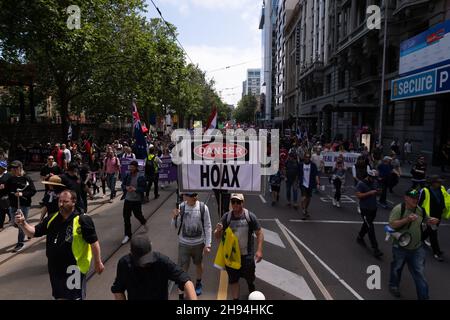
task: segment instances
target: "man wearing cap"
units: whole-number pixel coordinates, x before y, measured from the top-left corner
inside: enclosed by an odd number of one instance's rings
[[[442,255],[443,253],[440,249],[438,238],[438,228],[442,219],[448,219],[450,216],[450,196],[447,192],[445,187],[442,185],[442,181],[438,175],[433,175],[430,180],[430,187],[425,187],[422,189],[418,205],[423,209],[428,220],[436,221],[436,224],[429,224],[423,234],[423,241],[427,240],[428,236],[430,238],[431,246],[434,258],[442,263],[443,260]]]
[[[118,263],[116,277],[111,289],[116,300],[156,300],[168,300],[168,280],[174,281],[180,289],[184,290],[187,299],[192,300],[197,300],[197,298],[192,281],[190,279],[188,274],[166,256],[158,252],[152,251],[151,243],[147,236],[143,235],[139,235],[131,240],[130,253],[122,257]]]
[[[416,287],[417,296],[419,300],[424,300],[429,298],[428,293],[428,285],[424,276],[425,258],[426,254],[421,241],[422,233],[422,223],[425,215],[422,209],[418,207],[419,193],[416,189],[410,189],[406,191],[404,198],[404,203],[399,204],[392,209],[389,220],[389,226],[402,235],[409,234],[409,242],[401,243],[397,239],[393,237],[392,257],[389,285],[390,292],[396,297],[400,297],[400,292],[399,288],[402,270],[406,263],[415,283]],[[428,220],[428,225],[435,225],[437,221]]]
[[[255,271],[256,267],[255,262],[258,263],[262,260],[263,254],[263,249],[264,235],[260,224],[255,215],[251,212],[244,208],[244,194],[233,193],[230,198],[231,202],[232,210],[225,214],[217,225],[214,234],[217,240],[221,240],[224,230],[226,230],[229,226],[238,240],[241,257],[241,268],[238,270],[226,267],[233,299],[238,300],[240,295],[239,280],[241,277],[245,279],[248,285],[249,293],[255,291]],[[254,247],[253,234],[255,234],[257,239],[257,247],[255,255],[254,253]]]
[[[9,213],[12,221],[17,212],[21,212],[24,216],[27,219],[32,200],[31,198],[37,193],[33,182],[30,177],[25,175],[23,168],[22,162],[18,161],[14,161],[10,163],[11,173],[11,177],[7,181],[5,186],[9,197],[10,209]],[[19,229],[18,236],[18,242],[12,252],[20,252],[24,247],[25,234],[23,233],[22,229]]]
[[[1,160],[0,163],[0,231],[4,230],[3,229],[5,218],[7,214],[8,216],[10,221],[14,221],[13,220],[9,215],[9,205],[10,207],[8,192],[6,188],[6,184],[7,180],[12,176],[7,172],[7,163],[5,160]]]
[[[173,210],[172,226],[178,231],[179,242],[178,251],[178,264],[182,267],[185,272],[188,272],[191,258],[196,268],[196,276],[197,276],[195,288],[197,295],[201,295],[202,291],[203,257],[211,251],[211,236],[212,230],[209,209],[205,203],[198,201],[197,193],[193,192],[188,192],[183,194],[184,202],[180,204],[180,208]],[[184,299],[184,294],[182,291],[178,293],[180,299]]]
[[[121,187],[123,191],[122,200],[124,199],[123,215],[124,221],[124,231],[125,235],[122,244],[126,244],[130,240],[132,236],[131,223],[130,219],[132,214],[137,218],[142,225],[145,225],[147,221],[142,214],[142,205],[146,184],[145,178],[138,173],[138,162],[134,159],[129,165],[129,172],[127,172],[123,178]]]
[[[374,257],[379,257],[384,254],[379,250],[373,223],[376,217],[377,205],[376,197],[378,193],[376,182],[377,170],[370,170],[367,176],[363,180],[359,181],[356,187],[357,190],[356,195],[359,200],[359,206],[363,220],[363,224],[357,237],[357,242],[365,248],[366,245],[364,238],[367,233],[373,250]]]
[[[84,214],[79,215],[75,209],[75,205],[77,197],[74,191],[65,190],[60,194],[59,203],[59,212],[49,216],[36,226],[32,226],[26,222],[22,214],[16,216],[15,221],[24,232],[30,237],[40,237],[46,235],[46,254],[48,258],[48,268],[52,290],[52,294],[55,299],[74,300],[84,300],[86,296],[86,276],[90,268],[91,260],[93,259],[96,273],[100,274],[104,271],[104,266],[101,260],[101,252],[93,221],[90,217]]]

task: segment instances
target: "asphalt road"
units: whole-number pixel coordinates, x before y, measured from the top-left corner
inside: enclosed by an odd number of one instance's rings
[[[283,300],[288,299],[348,300],[357,299],[395,299],[388,292],[388,282],[391,257],[391,244],[384,241],[383,224],[376,224],[376,232],[379,244],[384,256],[380,259],[373,257],[370,251],[358,245],[355,240],[361,224],[361,219],[356,209],[357,203],[352,185],[346,185],[341,209],[331,205],[332,188],[328,184],[325,191],[314,195],[310,207],[311,219],[303,222],[299,211],[287,206],[283,186],[279,203],[271,207],[270,195],[247,195],[245,206],[256,214],[265,230],[264,261],[257,265],[256,289],[265,294],[267,299]],[[52,299],[47,271],[45,252],[45,239],[34,239],[27,242],[28,249],[14,255],[9,252],[14,244],[17,234],[15,229],[7,228],[0,236],[0,299]],[[117,261],[129,251],[129,245],[120,245],[123,236],[122,203],[117,198],[112,205],[96,199],[97,204],[90,213],[96,225],[106,269],[102,275],[89,275],[88,288],[88,299],[113,299],[110,288],[115,276]],[[144,214],[150,218],[146,232],[151,239],[154,249],[167,255],[175,261],[177,256],[177,231],[170,228],[171,211],[175,205],[175,184],[162,191],[162,197],[144,205]],[[443,262],[435,261],[429,249],[425,273],[430,286],[430,299],[450,299],[448,269],[448,258]],[[227,276],[212,266],[218,244],[214,240],[212,253],[205,258],[204,291],[200,299],[227,299]],[[401,284],[402,299],[416,299],[415,287],[406,266]],[[380,267],[380,288],[368,289],[367,282],[369,276],[367,268]],[[200,194],[201,200],[208,203],[214,227],[218,219],[216,201],[213,194]],[[396,194],[389,194],[388,199],[393,205],[402,201],[401,193],[409,186],[409,180],[402,178],[400,184],[395,189]],[[444,222],[439,231],[440,245],[445,252],[450,242],[449,226]],[[388,220],[389,210],[379,208],[376,222],[382,223]],[[241,281],[241,299],[247,298],[248,293],[245,283]],[[136,222],[132,217],[133,232],[145,232]],[[170,299],[177,299],[176,288],[171,284]],[[195,279],[194,268],[190,268],[190,274]],[[323,178],[322,183],[327,185],[327,180]]]

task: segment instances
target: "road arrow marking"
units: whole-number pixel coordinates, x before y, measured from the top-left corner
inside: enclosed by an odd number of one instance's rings
[[[256,271],[256,277],[266,282],[271,285],[280,289],[302,300],[317,300],[306,282],[304,278],[290,271],[264,260],[257,264]]]
[[[264,228],[262,228],[264,236],[264,241],[266,241],[277,246],[284,248],[286,248],[278,233],[272,231]]]

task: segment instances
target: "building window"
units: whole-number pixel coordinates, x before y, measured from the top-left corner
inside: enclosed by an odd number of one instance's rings
[[[395,117],[395,101],[390,103],[385,106],[385,125],[392,126],[394,125]]]
[[[345,87],[345,70],[339,70],[338,77],[338,85],[339,89],[344,89]]]
[[[330,94],[331,92],[331,74],[328,74],[326,77],[326,94]]]
[[[410,104],[410,125],[421,126],[423,125],[424,114],[425,108],[425,101],[423,100],[420,100],[416,101],[411,101]]]

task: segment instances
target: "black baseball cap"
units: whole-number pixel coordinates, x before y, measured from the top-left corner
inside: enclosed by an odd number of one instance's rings
[[[152,247],[150,239],[144,235],[138,235],[140,236],[133,237],[131,241],[131,254],[133,262],[139,267],[143,267],[156,261],[155,255],[152,251]]]

